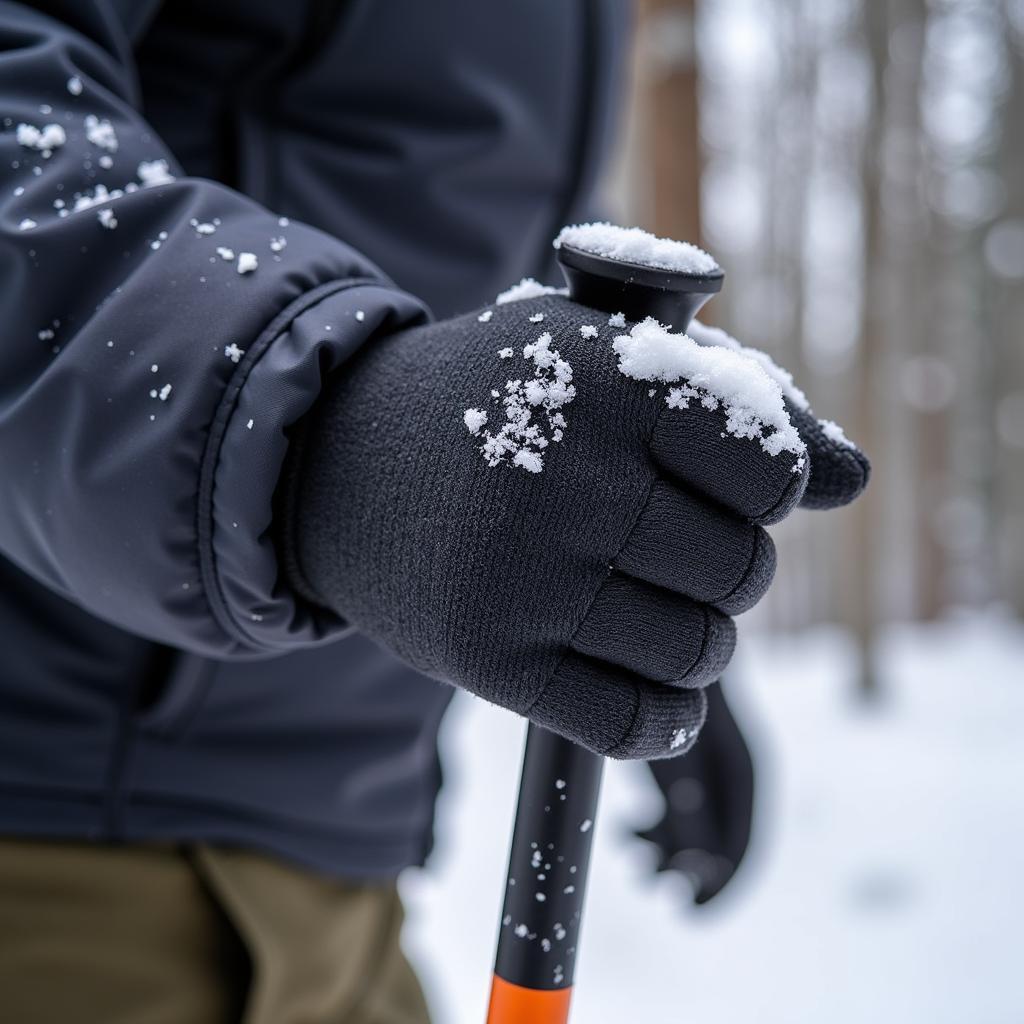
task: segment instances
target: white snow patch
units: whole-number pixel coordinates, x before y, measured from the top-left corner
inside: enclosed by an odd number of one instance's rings
[[[617,328],[626,328],[626,320],[624,315],[622,312],[618,312],[609,317],[608,322],[609,325]]]
[[[224,348],[224,355],[234,363],[237,364],[245,353],[236,343],[233,342]]]
[[[856,447],[847,437],[841,426],[831,420],[823,419],[818,421],[825,436],[830,440],[841,446],[853,449]]]
[[[105,153],[104,155],[100,156],[98,160],[99,165],[104,169],[109,169],[113,167],[113,160],[111,156]]]
[[[725,408],[727,432],[737,437],[757,440],[764,451],[773,456],[787,450],[802,459],[807,449],[789,418],[780,384],[767,373],[761,363],[741,352],[716,346],[701,346],[685,334],[674,334],[650,317],[633,327],[628,335],[620,335],[613,341],[613,349],[619,357],[619,371],[635,380],[668,382],[687,381],[680,387],[672,389],[666,399],[669,408],[685,408],[691,399],[697,399],[708,409]]]
[[[86,116],[84,122],[87,140],[99,148],[114,154],[118,149],[118,141],[114,127],[108,119],[100,119],[95,115],[91,114]]]
[[[361,322],[365,321],[365,312],[362,310],[356,310],[355,317],[356,321]]]
[[[32,229],[38,226],[36,221],[30,218],[23,218],[19,224],[19,230],[24,231]]]
[[[241,275],[252,273],[258,268],[258,261],[255,254],[248,252],[241,252],[238,257],[237,268],[237,273]]]
[[[232,249],[225,247],[217,247],[216,250],[217,255],[224,261],[233,261],[235,258],[235,254]]]
[[[552,335],[545,331],[534,342],[523,347],[522,354],[532,369],[532,377],[506,380],[503,398],[499,392],[491,390],[492,402],[502,404],[504,411],[504,421],[497,431],[483,430],[483,443],[479,449],[490,467],[505,461],[534,474],[543,470],[543,452],[550,444],[561,440],[567,422],[559,410],[575,398],[572,367],[557,351],[551,348]],[[499,359],[513,358],[513,350],[509,348],[499,351]]]
[[[582,325],[580,328],[580,334],[585,339],[592,339],[597,337],[599,332],[597,327],[593,325]]]
[[[538,323],[544,320],[544,313],[536,313],[528,317],[529,322],[534,323]]]
[[[109,189],[102,183],[96,185],[92,191],[74,195],[73,212],[79,212],[107,202],[117,200],[140,189],[168,183],[174,181],[174,177],[167,173],[167,162],[163,160],[148,162],[138,164],[139,182],[129,182],[122,188]]]
[[[562,288],[557,288],[541,284],[534,279],[526,276],[519,283],[500,293],[495,300],[496,304],[501,304],[554,294],[567,295],[569,290]]]
[[[486,411],[474,408],[465,410],[463,418],[466,426],[469,431],[474,434],[478,433],[483,426],[487,423],[488,415]]]
[[[196,218],[190,219],[190,225],[199,236],[208,236],[214,234],[216,230],[216,225],[210,222],[201,222]]]
[[[485,323],[489,322],[493,316],[493,310],[486,310],[477,317],[478,322]]]
[[[523,468],[532,473],[540,473],[543,468],[543,461],[542,456],[538,453],[524,448],[515,452],[512,459],[514,464]]]
[[[168,162],[164,159],[155,159],[157,160],[140,162],[137,168],[137,175],[143,187],[153,187],[171,183],[176,179],[169,171]]]
[[[247,422],[246,427],[248,430],[252,430],[254,426],[254,419],[250,418]]]
[[[82,94],[84,88],[81,78],[77,75],[69,78],[66,83],[66,86],[68,93],[74,96],[78,96]]]
[[[690,737],[690,732],[686,727],[681,727],[674,732],[670,740],[669,749],[674,750],[684,745]]]
[[[778,383],[787,399],[794,405],[802,410],[809,410],[809,403],[804,393],[794,382],[791,374],[774,362],[769,355],[758,349],[744,345],[722,329],[704,324],[695,318],[687,329],[687,333],[697,344],[722,347],[744,354],[759,363],[768,375]]]
[[[592,820],[588,818],[583,821],[579,828],[580,833],[585,833],[589,831],[592,826]]]
[[[281,236],[279,237],[273,237],[270,242],[270,248],[273,253],[280,253],[286,247],[287,241],[285,237]]]
[[[160,401],[167,401],[172,391],[172,385],[169,383],[165,383],[160,389],[158,393],[158,397]]]
[[[553,242],[555,249],[565,245],[591,254],[644,266],[691,274],[711,274],[720,269],[713,257],[693,244],[658,237],[637,227],[624,228],[604,222],[565,226]]]
[[[97,218],[102,227],[111,230],[117,228],[118,222],[113,210],[108,207],[97,211]]]
[[[39,151],[45,159],[50,156],[53,150],[62,147],[66,142],[66,134],[64,128],[60,125],[55,123],[47,124],[41,128],[25,123],[18,123],[16,130],[16,140],[22,147]]]
[[[108,190],[106,186],[101,183],[96,185],[92,192],[80,194],[74,197],[72,212],[79,212],[107,202],[119,199],[129,191],[127,187],[123,189]]]

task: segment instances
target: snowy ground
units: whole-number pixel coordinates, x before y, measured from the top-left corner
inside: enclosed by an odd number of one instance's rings
[[[866,713],[849,700],[850,651],[841,634],[823,630],[793,640],[742,640],[733,702],[751,734],[759,764],[761,793],[754,847],[741,875],[713,904],[699,910],[688,908],[682,879],[651,876],[646,845],[622,839],[631,825],[653,821],[658,797],[641,768],[615,764],[606,776],[573,1016],[582,1024],[669,1020],[700,1024],[773,1024],[895,1022],[902,1024],[1019,1024],[1024,1013],[1024,630],[992,618],[956,620],[945,626],[891,631],[883,650],[890,698],[884,709]],[[427,872],[409,873],[402,881],[410,918],[405,943],[426,984],[437,1024],[483,1024],[523,729],[511,716],[466,698],[453,709],[443,739],[448,782],[440,811],[438,847]]]

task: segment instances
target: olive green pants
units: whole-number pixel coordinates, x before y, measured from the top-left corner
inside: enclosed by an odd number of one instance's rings
[[[1,839],[0,844],[0,1018],[25,1024],[310,1024],[429,1024],[419,984],[399,947],[402,912],[395,885],[347,885],[252,852],[207,847],[115,846]]]

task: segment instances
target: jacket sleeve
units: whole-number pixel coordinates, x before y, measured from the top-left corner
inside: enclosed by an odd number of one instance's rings
[[[172,156],[139,115],[125,26],[109,0],[50,0],[30,6],[0,1],[0,554],[82,608],[133,633],[213,657],[263,656],[334,638],[345,623],[299,599],[284,582],[272,537],[274,494],[288,445],[287,430],[315,403],[323,378],[371,336],[425,320],[422,304],[398,290],[362,255],[320,231],[285,220],[216,182],[183,177]]]

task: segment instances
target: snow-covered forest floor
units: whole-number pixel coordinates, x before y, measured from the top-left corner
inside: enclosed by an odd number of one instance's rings
[[[851,697],[852,651],[844,635],[825,628],[790,639],[742,638],[729,695],[756,751],[760,789],[754,844],[740,876],[710,906],[690,908],[683,880],[676,875],[653,877],[647,844],[624,838],[632,826],[653,822],[660,797],[642,766],[614,764],[606,776],[573,1014],[583,1024],[676,1020],[696,1024],[855,1024],[866,1022],[1008,1024],[1024,1020],[1024,741],[1024,629],[997,616],[955,618],[940,626],[892,628],[881,649],[888,700],[878,709],[864,709]],[[426,984],[437,1024],[483,1024],[523,732],[514,717],[462,696],[445,724],[442,740],[447,781],[438,824],[439,842],[427,872],[408,872],[401,885],[408,909],[405,943]]]

